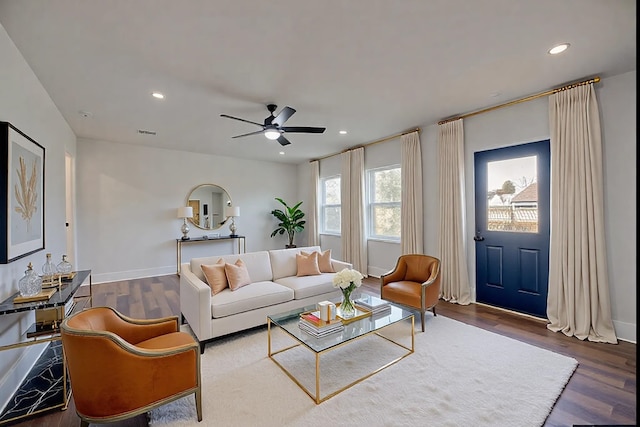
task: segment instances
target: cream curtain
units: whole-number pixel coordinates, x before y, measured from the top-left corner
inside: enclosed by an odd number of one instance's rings
[[[440,224],[439,243],[441,263],[441,295],[444,300],[464,305],[469,304],[471,299],[465,246],[464,207],[464,143],[463,120],[460,119],[440,125],[438,138],[439,148],[439,182],[440,204]]]
[[[419,135],[417,131],[401,136],[401,185],[402,189],[401,202],[401,254],[423,253],[423,208],[422,175],[422,160]]]
[[[354,268],[367,277],[367,255],[366,236],[364,228],[364,147],[348,151],[342,154],[341,163],[342,168],[341,181],[341,218],[342,256],[345,261],[352,263]]]
[[[611,315],[606,253],[603,211],[603,181],[601,133],[596,95],[592,83],[559,92],[549,97],[549,111],[551,142],[551,229],[549,283],[547,313],[550,323],[546,326],[553,331],[561,331],[566,335],[597,342],[617,343]]]
[[[319,162],[318,160],[310,162],[310,200],[306,225],[308,232],[309,246],[319,246],[320,242],[318,228],[318,196],[319,174]]]

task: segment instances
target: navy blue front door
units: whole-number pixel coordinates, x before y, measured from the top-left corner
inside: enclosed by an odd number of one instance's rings
[[[548,283],[550,217],[550,185],[549,181],[550,161],[549,140],[536,142],[475,153],[475,192],[476,232],[474,237],[476,248],[476,300],[483,303],[546,318]]]

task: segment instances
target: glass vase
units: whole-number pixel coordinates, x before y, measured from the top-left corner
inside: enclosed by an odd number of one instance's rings
[[[342,293],[342,300],[339,309],[339,313],[341,318],[346,319],[354,317],[356,313],[354,302],[351,297],[352,290],[346,289],[341,289]]]
[[[62,260],[57,266],[57,272],[63,275],[67,275],[71,273],[72,271],[72,264],[68,262],[67,257],[67,255],[62,255]]]
[[[41,278],[37,275],[33,269],[32,263],[29,263],[27,270],[25,271],[25,275],[20,279],[18,284],[19,292],[22,297],[29,297],[37,295],[42,291],[42,283]]]

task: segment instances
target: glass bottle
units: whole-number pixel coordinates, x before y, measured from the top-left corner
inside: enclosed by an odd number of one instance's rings
[[[46,261],[42,268],[43,277],[43,281],[48,282],[53,282],[57,269],[55,265],[53,263],[51,259],[51,253],[47,253],[46,256]]]
[[[72,264],[68,262],[67,257],[67,255],[62,255],[62,260],[57,266],[57,272],[63,275],[67,275],[72,272]]]
[[[20,279],[18,284],[19,292],[22,297],[27,297],[34,296],[38,294],[42,291],[42,282],[41,278],[37,275],[33,269],[32,263],[30,262],[24,276]]]

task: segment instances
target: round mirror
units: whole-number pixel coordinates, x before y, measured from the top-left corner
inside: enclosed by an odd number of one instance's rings
[[[228,218],[224,216],[224,208],[231,205],[231,200],[229,195],[222,187],[212,184],[203,184],[194,188],[187,197],[187,206],[193,207],[193,218],[188,219],[189,222],[198,228],[205,230],[216,230],[222,227]]]

